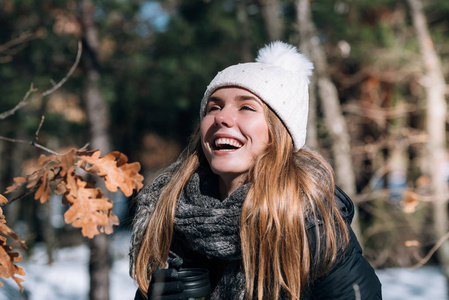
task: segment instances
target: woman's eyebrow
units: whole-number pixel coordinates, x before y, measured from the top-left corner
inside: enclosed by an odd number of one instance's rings
[[[258,101],[260,100],[255,97],[256,96],[247,95],[240,95],[236,97],[236,100],[241,100],[239,101],[248,100],[254,100]]]
[[[264,103],[260,99],[255,96],[249,95],[237,95],[234,99],[238,101],[242,101],[253,100],[259,103]],[[211,102],[220,103],[224,101],[223,99],[217,96],[211,96],[208,101],[209,102]]]
[[[211,101],[218,102],[222,101],[222,99],[216,96],[211,96],[208,101],[210,102]]]
[[[260,105],[264,106],[264,102],[262,100],[255,96],[251,95],[241,95],[236,97],[236,100],[241,101],[246,101],[251,100],[249,101],[254,101]]]

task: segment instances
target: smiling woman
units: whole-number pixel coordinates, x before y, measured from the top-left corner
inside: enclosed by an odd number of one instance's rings
[[[308,84],[313,66],[295,47],[281,42],[276,42],[260,50],[256,62],[233,65],[218,73],[207,88],[200,106],[201,127],[194,135],[190,145],[177,161],[137,196],[138,211],[134,224],[130,255],[132,277],[140,284],[135,299],[187,299],[186,287],[180,277],[179,267],[208,269],[211,288],[210,299],[341,299],[381,299],[380,283],[373,270],[364,257],[350,225],[354,212],[351,200],[334,183],[331,168],[321,156],[305,147],[308,107]]]

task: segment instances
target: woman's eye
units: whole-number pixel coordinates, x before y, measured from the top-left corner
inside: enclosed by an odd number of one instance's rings
[[[217,106],[210,106],[207,110],[207,112],[210,112],[215,111],[221,109]]]
[[[243,106],[242,105],[241,110],[257,111],[255,109],[249,106],[245,106],[247,105]]]

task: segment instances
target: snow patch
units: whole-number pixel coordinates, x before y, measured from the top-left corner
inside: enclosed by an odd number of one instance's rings
[[[436,266],[424,266],[416,269],[402,268],[397,268],[378,270],[376,272],[382,284],[383,300],[418,300],[441,299],[447,299],[447,286],[445,278],[440,268]]]

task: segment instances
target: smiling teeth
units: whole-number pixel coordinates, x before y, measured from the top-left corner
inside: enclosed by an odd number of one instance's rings
[[[220,138],[215,140],[215,146],[218,147],[222,146],[223,145],[229,145],[238,148],[240,148],[244,145],[234,139],[226,138]]]

